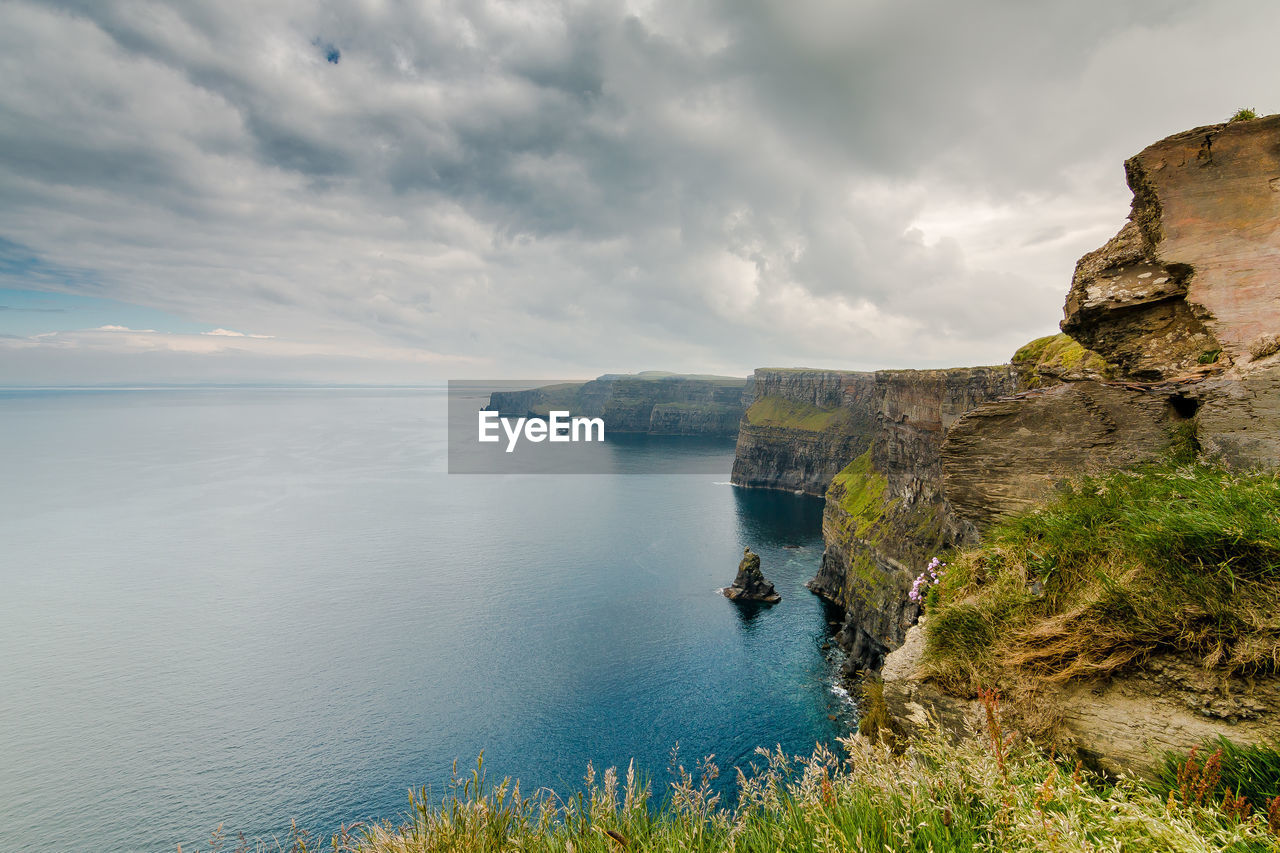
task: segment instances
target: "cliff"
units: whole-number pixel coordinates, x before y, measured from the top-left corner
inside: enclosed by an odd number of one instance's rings
[[[1233,467],[1273,466],[1280,457],[1280,177],[1280,115],[1260,119],[1198,128],[1155,143],[1124,163],[1133,198],[1129,219],[1113,239],[1078,261],[1065,305],[1062,329],[1107,365],[1089,375],[1062,376],[1064,383],[1027,392],[1018,399],[977,408],[951,431],[944,449],[945,494],[967,520],[981,526],[1045,500],[1064,477],[1106,471],[1165,456],[1176,445],[1191,445]]]
[[[741,422],[731,475],[734,485],[802,492],[816,496],[823,496],[834,475],[869,446],[873,429],[873,415],[869,395],[871,374],[842,371],[756,369],[754,379],[754,397]]]
[[[736,485],[800,491],[826,497],[823,526],[825,549],[820,571],[809,585],[814,592],[842,608],[845,616],[840,638],[852,667],[877,666],[884,653],[898,644],[918,612],[905,596],[916,571],[937,551],[968,539],[972,531],[954,516],[941,493],[941,438],[959,416],[980,403],[1018,390],[1018,378],[1011,367],[866,372],[760,369],[755,373],[755,398],[743,417],[731,478]]]
[[[954,513],[942,493],[941,449],[944,436],[960,416],[981,403],[1017,391],[1018,379],[1010,367],[980,367],[942,370],[881,371],[864,375],[858,393],[850,397],[866,408],[870,427],[865,448],[834,477],[826,494],[823,522],[825,548],[820,570],[809,586],[814,592],[842,608],[845,617],[839,640],[848,653],[847,669],[878,668],[884,654],[901,643],[919,609],[906,597],[913,579],[933,555],[973,537],[973,530]]]
[[[984,532],[984,550],[962,552],[930,602],[930,615],[885,662],[883,696],[887,713],[903,730],[917,729],[931,716],[958,733],[977,718],[976,685],[999,686],[1015,699],[1025,730],[1110,772],[1150,772],[1162,750],[1183,751],[1222,735],[1243,743],[1274,743],[1280,736],[1274,582],[1278,481],[1268,471],[1280,463],[1280,116],[1188,130],[1156,143],[1124,163],[1133,200],[1128,220],[1113,239],[1077,262],[1061,327],[1075,342],[1043,338],[1021,354],[1020,372],[1029,390],[980,405],[958,419],[942,441],[942,494],[962,522]],[[1082,369],[1041,369],[1053,347]],[[1060,486],[1093,475],[1077,490]]]
[[[752,379],[655,373],[631,375],[606,375],[584,383],[560,383],[527,390],[493,392],[488,408],[512,416],[545,416],[553,409],[570,411],[575,415],[603,418],[607,432],[673,435],[735,435],[751,392]]]

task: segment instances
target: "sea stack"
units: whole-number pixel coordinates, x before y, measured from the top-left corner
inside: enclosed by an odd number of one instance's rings
[[[722,590],[723,594],[732,601],[769,603],[775,604],[781,601],[781,597],[775,590],[773,584],[765,579],[760,568],[760,557],[745,547],[743,558],[739,565],[737,575],[732,585]]]

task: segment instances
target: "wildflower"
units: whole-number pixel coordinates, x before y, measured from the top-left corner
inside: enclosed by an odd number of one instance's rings
[[[942,563],[938,558],[934,557],[919,576],[915,579],[909,594],[909,599],[915,603],[922,603],[930,587],[937,584],[945,573],[944,568],[946,564]]]

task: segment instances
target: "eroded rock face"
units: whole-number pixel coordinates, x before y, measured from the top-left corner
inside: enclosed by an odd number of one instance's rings
[[[757,369],[754,376],[752,408],[748,408],[740,426],[730,481],[739,486],[802,492],[821,497],[834,477],[849,461],[867,450],[874,427],[870,397],[874,374],[844,371]],[[775,400],[795,403],[807,417],[792,416],[756,417],[759,411]]]
[[[1196,388],[1200,407],[1196,418],[1198,439],[1205,453],[1237,468],[1274,467],[1280,464],[1280,358],[1273,356],[1238,379],[1228,376],[1202,383]]]
[[[1185,384],[1149,385],[1080,381],[1022,393],[1004,400],[986,403],[965,414],[947,435],[941,451],[944,495],[961,517],[982,528],[1012,514],[1028,510],[1050,497],[1057,486],[1067,478],[1123,468],[1165,456],[1198,405]]]
[[[1045,501],[1062,479],[1125,468],[1166,456],[1173,445],[1239,468],[1280,466],[1280,117],[1201,128],[1159,141],[1125,163],[1134,198],[1129,221],[1107,245],[1079,260],[1061,328],[1116,368],[1094,377],[1061,375],[1062,383],[982,405],[962,417],[947,434],[942,451],[944,496],[962,517],[981,528]],[[1148,773],[1164,751],[1182,752],[1223,735],[1246,745],[1280,738],[1280,679],[1264,673],[1252,679],[1209,670],[1174,654],[1153,656],[1106,680],[1071,682],[1050,698],[1060,718],[1054,740],[1105,772]],[[884,664],[885,700],[890,716],[907,732],[934,717],[957,734],[980,720],[976,702],[946,695],[918,673],[926,628],[924,619]]]
[[[736,601],[775,604],[781,601],[781,597],[776,591],[772,583],[766,580],[762,574],[759,556],[746,547],[734,581],[732,585],[723,589],[722,593],[731,600]]]
[[[826,546],[820,570],[809,589],[843,609],[845,616],[840,638],[852,669],[878,666],[884,654],[899,644],[918,612],[906,595],[914,576],[935,552],[972,536],[974,528],[954,516],[941,493],[941,449],[943,436],[963,413],[984,402],[1018,390],[1018,373],[1010,366],[939,370],[858,372],[760,369],[755,372],[754,399],[740,428],[732,478],[736,485],[793,490],[826,497],[823,527]]]
[[[1126,176],[1134,197],[1129,221],[1108,244],[1078,261],[1061,329],[1136,379],[1161,380],[1205,368],[1218,370],[1250,364],[1280,329],[1280,304],[1276,286],[1280,273],[1280,115],[1261,119],[1197,128],[1157,142],[1126,162]]]
[[[1126,162],[1126,174],[1134,196],[1129,221],[1109,243],[1079,260],[1065,308],[1062,330],[1109,362],[1119,382],[1065,375],[1061,386],[978,408],[952,430],[944,447],[945,495],[964,518],[982,527],[1044,500],[1060,480],[1084,473],[1099,473],[1163,456],[1174,441],[1194,437],[1205,456],[1242,469],[1280,465],[1280,115],[1262,119],[1200,128],[1159,141]]]

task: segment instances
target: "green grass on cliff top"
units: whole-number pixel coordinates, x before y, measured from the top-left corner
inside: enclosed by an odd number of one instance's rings
[[[928,603],[926,666],[933,677],[955,693],[971,695],[981,687],[1016,687],[1020,690],[1112,674],[1160,652],[1179,652],[1221,672],[1274,672],[1280,669],[1280,474],[1234,473],[1215,466],[1171,463],[1077,481],[1041,509],[1005,522],[987,533],[984,544],[954,558]]]
[[[425,790],[411,794],[409,815],[401,825],[379,824],[346,829],[332,844],[296,843],[258,848],[295,851],[329,849],[366,853],[481,853],[485,851],[536,851],[540,853],[618,853],[636,851],[856,853],[891,851],[1198,851],[1277,851],[1279,825],[1272,825],[1264,811],[1241,817],[1210,803],[1187,802],[1127,779],[1110,786],[1082,770],[1057,763],[1019,739],[1004,737],[998,705],[984,736],[953,745],[938,732],[909,744],[902,755],[858,740],[844,741],[844,755],[820,749],[805,759],[762,750],[737,775],[738,802],[730,808],[710,788],[719,771],[709,758],[689,770],[676,765],[659,805],[650,785],[630,773],[588,771],[581,791],[562,796],[545,789],[526,793],[514,781],[488,782],[481,762],[473,772],[453,781],[444,797],[433,800]]]
[[[754,426],[783,428],[814,432],[825,432],[839,429],[850,421],[852,415],[843,408],[828,409],[767,394],[754,401],[746,413],[747,422]]]

